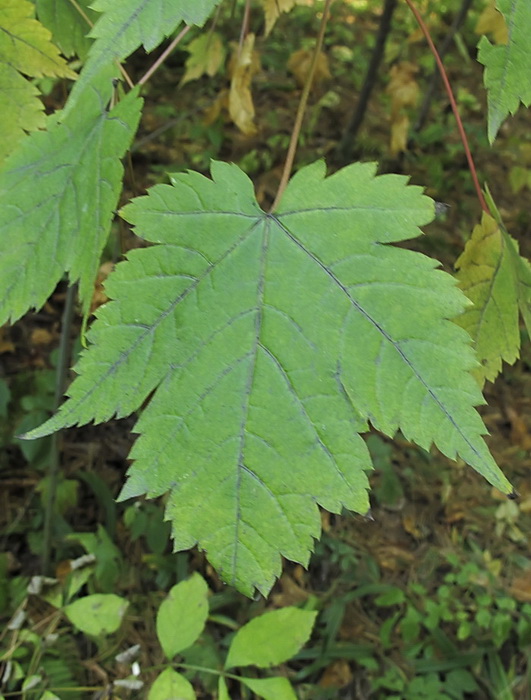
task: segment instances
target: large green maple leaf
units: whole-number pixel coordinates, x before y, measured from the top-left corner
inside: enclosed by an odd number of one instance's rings
[[[531,2],[527,0],[496,0],[496,7],[504,16],[508,29],[508,42],[504,45],[493,45],[484,35],[479,42],[478,60],[485,66],[484,82],[488,92],[488,141],[493,142],[502,123],[509,113],[514,115],[521,103],[528,107],[531,103],[531,45],[529,39],[531,28]]]
[[[469,370],[476,364],[467,333],[450,321],[469,303],[448,274],[436,269],[437,263],[424,255],[386,244],[416,236],[433,215],[433,202],[398,175],[375,176],[374,164],[354,164],[327,178],[322,161],[302,169],[290,182],[277,212],[267,214],[258,206],[250,180],[235,165],[212,163],[212,181],[196,173],[174,175],[173,186],[159,184],[124,208],[123,214],[140,235],[158,245],[130,252],[109,280],[106,289],[113,301],[101,308],[88,336],[91,345],[76,366],[78,374],[59,413],[27,437],[39,437],[65,426],[131,414],[156,390],[134,429],[140,434],[130,456],[134,461],[120,498],[168,493],[167,509],[177,550],[200,544],[226,580],[248,594],[255,587],[266,594],[280,569],[280,555],[305,564],[320,527],[318,504],[335,513],[345,507],[363,513],[368,509],[366,470],[372,466],[361,434],[371,424],[390,436],[400,429],[407,438],[428,449],[433,442],[446,456],[462,458],[506,493],[511,487],[496,465],[483,441],[484,425],[474,408],[483,398]]]
[[[91,5],[92,9],[102,13],[100,17],[88,35],[95,39],[91,48],[85,65],[65,107],[65,116],[73,109],[86,87],[96,79],[102,70],[106,70],[115,61],[121,61],[142,45],[147,52],[151,52],[182,23],[202,25],[220,0],[96,0]]]
[[[0,0],[0,121],[2,128],[0,139],[0,162],[13,151],[26,132],[42,128],[45,122],[44,107],[39,98],[39,90],[23,76],[38,77],[47,76],[75,78],[76,74],[70,69],[51,40],[51,33],[34,18],[35,9],[32,3],[25,0]]]
[[[111,111],[107,109],[113,88],[110,74],[85,92],[80,101],[80,109],[58,124],[56,116],[48,118],[48,131],[32,133],[6,161],[0,172],[0,258],[2,262],[2,274],[0,278],[0,324],[20,317],[31,307],[40,308],[67,270],[71,283],[80,282],[79,293],[84,313],[88,311],[100,256],[107,239],[121,187],[123,169],[120,160],[129,146],[138,124],[142,102],[133,91]]]

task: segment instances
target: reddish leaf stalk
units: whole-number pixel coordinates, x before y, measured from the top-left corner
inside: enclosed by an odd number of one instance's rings
[[[456,120],[458,129],[465,152],[469,168],[481,207],[486,213],[490,214],[490,211],[486,203],[481,189],[472,155],[469,146],[468,141],[448,77],[442,61],[431,37],[428,29],[419,12],[411,0],[405,0],[412,12],[424,35],[437,64],[439,70]]]
[[[147,81],[166,59],[184,37],[191,29],[191,25],[186,25],[159,57],[139,80],[137,85],[144,85]]]
[[[274,211],[279,205],[281,199],[290,177],[295,157],[299,137],[306,108],[316,69],[317,63],[322,47],[326,28],[330,12],[330,8],[332,0],[326,0],[322,15],[319,31],[311,63],[302,92],[291,136],[286,159],[279,186],[276,196],[270,211]]]

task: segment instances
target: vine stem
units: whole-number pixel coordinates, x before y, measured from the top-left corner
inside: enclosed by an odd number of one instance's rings
[[[469,146],[468,141],[453,93],[445,68],[427,27],[418,10],[411,0],[405,0],[413,14],[421,30],[424,35],[437,64],[439,70],[456,120],[458,129],[465,152],[469,168],[481,207],[486,213],[491,214],[487,205],[480,186],[474,161]]]
[[[291,136],[283,171],[278,189],[273,203],[269,212],[273,211],[278,207],[290,177],[293,166],[299,138],[305,112],[316,69],[317,63],[322,47],[327,23],[329,17],[332,0],[326,0],[322,15],[319,31],[311,63],[302,92]]]
[[[74,312],[74,306],[78,285],[74,284],[67,289],[65,304],[62,317],[61,332],[55,378],[54,411],[58,408],[65,390],[67,373],[70,362],[70,336]],[[60,432],[52,434],[51,459],[48,475],[49,480],[45,506],[41,564],[44,575],[49,574],[52,542],[52,525],[59,475],[59,442]]]
[[[152,75],[160,66],[190,30],[192,25],[186,25],[179,33],[159,57],[139,80],[137,84],[141,85],[145,84]]]

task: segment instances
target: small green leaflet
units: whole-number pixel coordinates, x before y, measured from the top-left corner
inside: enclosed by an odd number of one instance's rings
[[[508,43],[504,45],[494,45],[484,36],[480,39],[478,59],[485,67],[484,82],[488,92],[488,135],[490,143],[493,142],[502,123],[509,113],[513,116],[522,102],[527,108],[531,103],[531,44],[529,40],[531,28],[531,2],[527,0],[496,0],[496,7],[504,16],[508,29]]]
[[[469,332],[474,341],[476,352],[480,365],[473,371],[482,386],[485,379],[493,382],[501,370],[502,360],[512,364],[518,358],[520,346],[519,307],[527,323],[531,312],[529,302],[531,295],[531,269],[528,262],[518,254],[518,243],[488,214],[484,213],[481,224],[475,227],[463,253],[456,262],[457,276],[461,288],[474,304],[455,320]]]
[[[267,612],[253,619],[237,631],[232,640],[225,664],[225,669],[253,665],[263,668],[269,668],[285,662],[295,655],[308,640],[311,634],[317,613],[313,611],[303,610],[293,607],[287,607]]]
[[[167,667],[161,672],[152,685],[147,696],[147,700],[195,700],[196,696],[193,687],[186,677],[174,671],[171,667]]]
[[[108,237],[111,222],[121,187],[123,168],[120,161],[130,144],[138,124],[142,102],[134,90],[110,112],[107,108],[113,89],[110,72],[98,85],[90,86],[80,99],[79,109],[58,125],[55,116],[48,118],[49,131],[32,133],[5,163],[0,173],[0,253],[4,273],[0,279],[0,324],[18,319],[31,307],[41,308],[66,270],[71,283],[80,280],[79,293],[84,313],[88,311],[101,252]]]
[[[110,277],[105,289],[113,301],[101,308],[87,336],[91,346],[82,355],[69,396],[57,415],[26,437],[38,438],[62,427],[131,414],[156,390],[134,429],[140,435],[130,455],[133,461],[121,499],[146,494],[152,497],[168,492],[167,516],[172,522],[176,550],[200,545],[224,579],[249,595],[255,588],[267,594],[281,568],[281,555],[305,565],[320,528],[319,505],[335,513],[347,508],[364,514],[368,508],[366,471],[372,467],[362,433],[371,425],[391,436],[400,429],[405,437],[428,449],[433,442],[449,458],[461,457],[506,494],[512,488],[496,465],[482,438],[485,428],[474,407],[484,401],[470,370],[476,363],[468,334],[451,321],[469,304],[451,276],[437,269],[437,262],[421,254],[386,244],[417,236],[433,215],[433,202],[399,175],[375,176],[375,164],[354,164],[327,178],[323,161],[303,168],[292,178],[278,211],[270,215],[259,208],[250,179],[236,166],[214,161],[211,180],[193,172],[172,176],[173,186],[159,184],[124,208],[123,217],[134,225],[137,234],[158,245],[131,252]]]
[[[65,107],[64,116],[68,115],[77,103],[80,96],[87,86],[97,79],[102,70],[106,70],[116,61],[121,61],[142,45],[147,52],[151,52],[182,23],[202,25],[220,0],[96,0],[91,5],[92,9],[102,14],[88,35],[95,40],[90,50],[85,65]]]

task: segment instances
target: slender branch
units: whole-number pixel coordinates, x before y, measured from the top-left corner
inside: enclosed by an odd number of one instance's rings
[[[285,163],[277,193],[270,211],[274,211],[279,205],[281,199],[290,177],[293,166],[299,138],[304,116],[319,56],[322,48],[326,27],[330,12],[330,8],[332,0],[326,0],[322,15],[319,31],[311,63],[302,92],[291,136]]]
[[[453,41],[456,34],[463,23],[472,4],[473,0],[463,0],[460,8],[456,16],[439,49],[439,55],[442,60],[448,51]],[[421,106],[417,120],[413,128],[414,133],[420,131],[423,127],[428,115],[431,102],[438,86],[439,73],[436,67],[433,72]]]
[[[405,0],[413,13],[423,33],[435,59],[441,75],[457,124],[458,129],[465,152],[469,168],[481,207],[485,212],[490,214],[490,212],[484,198],[479,182],[475,166],[469,146],[467,138],[447,74],[446,73],[444,66],[431,37],[428,29],[419,12],[411,0]]]
[[[58,408],[65,391],[67,371],[70,364],[70,336],[74,311],[74,306],[77,290],[77,284],[68,287],[62,318],[60,342],[56,369],[54,403],[54,411]],[[59,474],[59,445],[60,431],[52,434],[51,461],[48,473],[48,486],[44,517],[43,539],[41,563],[44,575],[49,574],[52,543],[52,525]]]
[[[243,48],[243,45],[248,32],[250,20],[250,0],[246,0],[246,4],[244,10],[244,14],[240,31],[238,46],[238,56],[240,55]]]
[[[339,144],[336,149],[336,155],[342,166],[351,160],[355,138],[362,123],[375,82],[379,67],[382,60],[387,39],[391,29],[393,13],[397,5],[397,0],[385,0],[384,6],[380,20],[374,47],[363,85],[361,89],[357,106]]]
[[[144,85],[147,81],[166,59],[184,37],[191,29],[191,25],[186,25],[181,31],[146,72],[138,82],[138,85]]]
[[[69,0],[70,3],[75,9],[89,25],[91,28],[93,25],[93,23],[83,9],[76,0]]]

